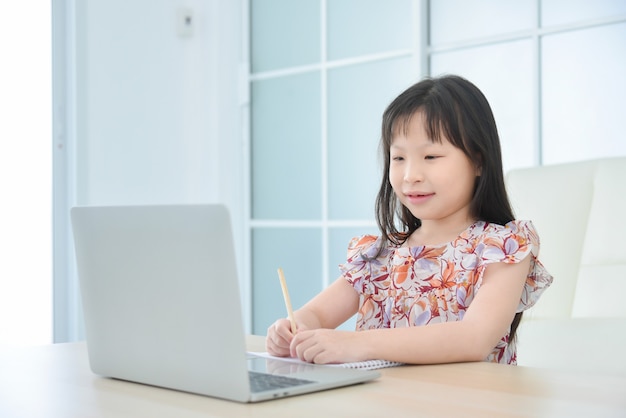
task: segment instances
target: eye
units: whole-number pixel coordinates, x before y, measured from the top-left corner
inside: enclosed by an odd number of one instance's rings
[[[425,158],[425,160],[434,160],[440,157],[436,155],[427,155],[423,158]]]
[[[400,156],[393,156],[392,154],[391,159],[393,161],[403,161],[404,159],[404,157]]]

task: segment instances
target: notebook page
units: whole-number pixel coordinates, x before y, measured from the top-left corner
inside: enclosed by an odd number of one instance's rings
[[[331,364],[327,364],[324,366],[349,368],[369,370],[400,366],[405,363],[395,362],[384,360],[368,360],[366,361]],[[310,364],[297,358],[287,357],[281,357],[273,356],[266,352],[248,352],[248,354],[264,358],[278,360],[291,363],[300,364]]]

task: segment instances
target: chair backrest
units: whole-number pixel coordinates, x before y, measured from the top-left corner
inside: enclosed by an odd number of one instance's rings
[[[554,278],[553,284],[545,293],[535,307],[528,312],[531,318],[626,317],[626,303],[622,301],[626,287],[626,157],[619,157],[513,170],[507,174],[507,189],[517,218],[532,220],[538,231],[541,242],[540,259]]]

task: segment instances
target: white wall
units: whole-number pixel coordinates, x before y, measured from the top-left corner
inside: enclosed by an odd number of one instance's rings
[[[17,2],[0,2],[0,9],[0,113],[0,194],[2,201],[0,205],[0,345],[44,344],[52,341],[52,285],[51,281],[52,259],[52,232],[50,220],[52,207],[51,162],[52,147],[51,142],[52,122],[50,107],[52,93],[50,75],[50,0],[28,0]]]
[[[238,128],[238,72],[239,58],[236,40],[240,38],[239,14],[235,2],[207,1],[134,0],[89,0],[77,3],[77,78],[77,204],[159,203],[185,203],[219,201],[232,194],[221,186],[220,175],[238,172],[218,157],[225,147],[231,147],[242,139]],[[178,35],[177,16],[181,9],[192,14],[192,34],[187,36]]]
[[[240,91],[246,80],[241,80],[242,7],[240,1],[199,0],[82,0],[73,2],[75,6],[75,96],[68,99],[76,104],[73,119],[76,129],[73,144],[74,160],[67,163],[75,165],[67,172],[74,189],[66,193],[70,205],[151,204],[223,202],[231,209],[237,248],[242,249],[242,168],[243,142],[241,110],[246,103]],[[70,293],[78,288],[70,268],[65,278],[60,273],[55,282],[63,282]],[[191,16],[191,26],[180,22],[187,15]],[[69,248],[71,258],[74,248]]]

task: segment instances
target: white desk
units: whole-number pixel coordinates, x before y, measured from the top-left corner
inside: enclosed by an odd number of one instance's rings
[[[626,377],[561,372],[549,370],[482,363],[468,363],[428,366],[415,366],[383,369],[381,378],[369,383],[312,394],[254,404],[242,404],[116,380],[98,377],[90,371],[84,342],[14,349],[0,349],[0,418],[23,417],[172,417],[176,418],[193,417],[375,417],[504,417],[508,416],[557,417],[626,417]],[[263,337],[248,337],[249,350],[263,351]]]

